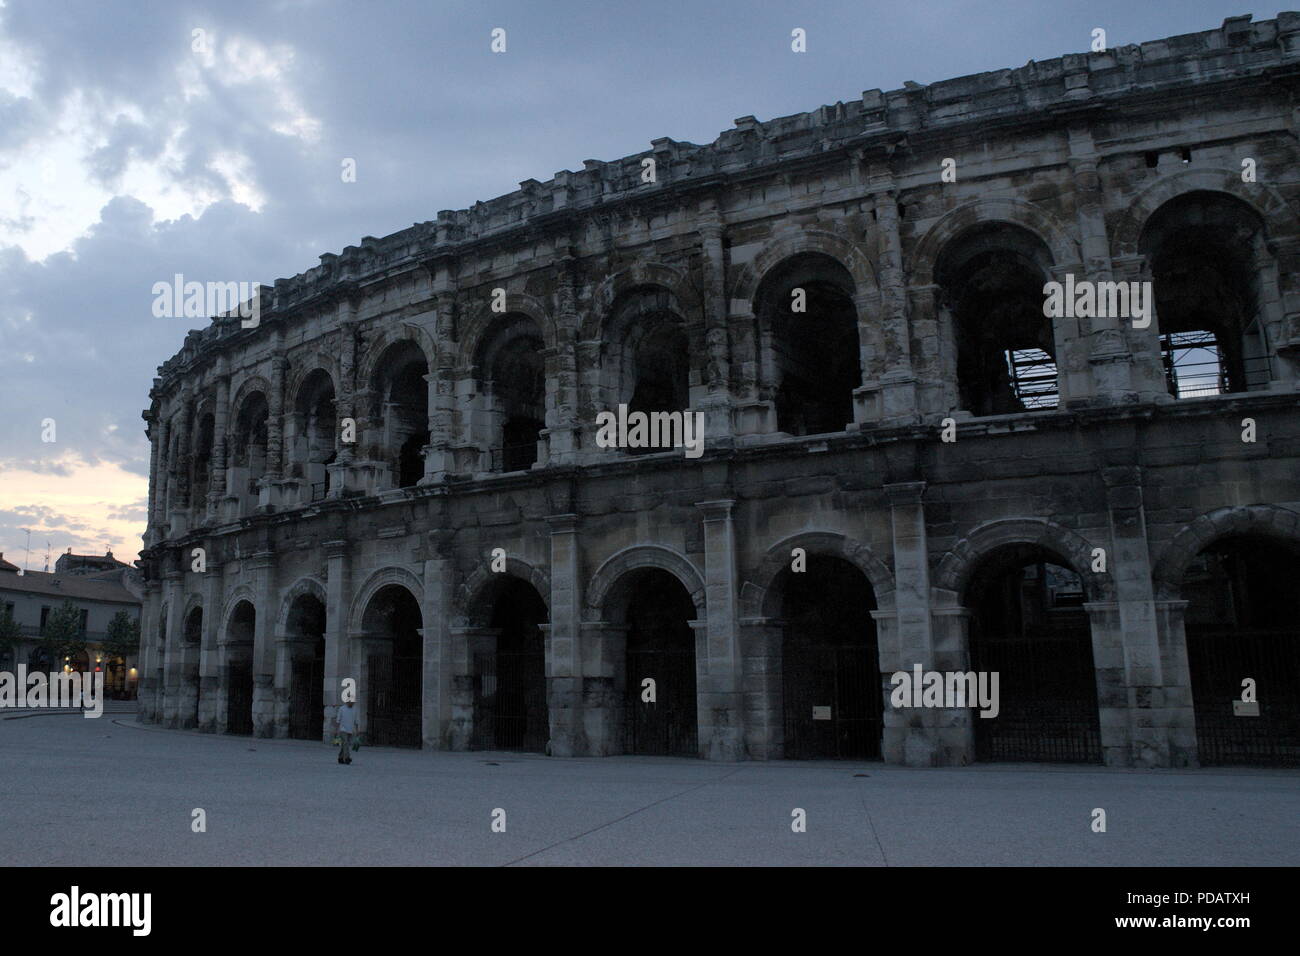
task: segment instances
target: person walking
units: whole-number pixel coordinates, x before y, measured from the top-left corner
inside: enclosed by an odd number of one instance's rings
[[[353,736],[357,731],[357,712],[353,701],[348,700],[339,708],[337,716],[337,732],[340,739],[340,748],[338,758],[339,764],[349,764],[353,761],[351,757]]]

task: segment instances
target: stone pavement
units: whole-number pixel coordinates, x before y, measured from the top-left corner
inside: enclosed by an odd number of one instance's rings
[[[352,766],[339,766],[327,744],[208,735],[142,726],[124,712],[88,721],[76,714],[0,715],[0,800],[0,859],[9,865],[431,864],[794,865],[1300,865],[1300,772],[1259,770],[1131,771],[1090,768],[995,765],[923,770],[869,763],[714,763],[684,759],[631,757],[568,759],[501,753],[436,753],[363,747]],[[1094,807],[1107,811],[1107,833],[1089,829]],[[792,809],[806,810],[807,832],[791,832]],[[193,809],[206,810],[207,833],[191,832]],[[493,810],[505,810],[506,832],[492,833]]]

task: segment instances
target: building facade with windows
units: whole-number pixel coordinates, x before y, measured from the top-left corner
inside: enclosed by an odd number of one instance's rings
[[[58,559],[55,572],[23,571],[0,556],[0,617],[9,616],[19,627],[18,641],[10,648],[0,648],[0,671],[14,672],[17,664],[25,664],[29,672],[47,673],[68,668],[83,672],[104,672],[107,695],[115,699],[133,699],[137,694],[139,673],[137,655],[120,656],[105,651],[103,645],[112,618],[124,610],[132,621],[139,622],[144,591],[137,571],[114,559],[110,551],[106,557],[72,555],[70,551]],[[79,611],[80,635],[86,649],[64,660],[55,660],[42,640],[48,617],[67,600]],[[110,570],[107,561],[117,566]]]
[[[721,760],[838,757],[945,766],[980,760],[1068,760],[1140,767],[1300,759],[1300,391],[1300,13],[1227,20],[1219,29],[882,93],[767,122],[744,116],[707,146],[657,138],[647,152],[520,184],[519,191],[320,258],[318,267],[261,289],[259,322],[218,316],[160,368],[145,417],[152,446],[140,719],[216,732],[318,738],[329,733],[343,679],[357,680],[363,725],[373,742],[434,748],[545,750],[555,755],[682,754]],[[596,416],[622,405],[643,412],[695,411],[703,417],[704,452],[599,447]],[[997,671],[1000,713],[986,720],[967,707],[894,707],[891,674]],[[1146,315],[1081,306],[1045,315],[1046,285],[1065,282],[1153,294]]]

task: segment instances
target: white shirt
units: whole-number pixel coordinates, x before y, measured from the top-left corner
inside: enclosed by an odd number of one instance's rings
[[[339,708],[337,720],[339,733],[354,733],[356,729],[356,706],[344,705]]]

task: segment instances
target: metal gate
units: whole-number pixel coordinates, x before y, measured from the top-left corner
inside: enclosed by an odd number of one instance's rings
[[[422,737],[421,723],[422,661],[421,657],[396,657],[388,655],[370,655],[368,659],[369,692],[366,737],[370,744],[420,748]]]
[[[324,681],[324,661],[314,658],[293,660],[291,680],[290,736],[296,739],[321,740],[323,736],[324,722]]]
[[[883,703],[875,643],[843,646],[822,645],[786,639],[782,664],[784,696],[784,750],[787,759],[879,759],[883,724]]]
[[[626,709],[625,718],[626,752],[634,754],[688,756],[698,756],[697,712],[695,658],[693,647],[669,648],[629,648],[626,657]],[[654,678],[656,699],[653,703],[642,701],[643,680]]]
[[[489,749],[543,752],[549,737],[549,718],[546,695],[544,655],[535,650],[512,650],[474,654],[474,745],[476,749]]]
[[[974,671],[999,672],[999,714],[987,719],[972,711],[977,759],[984,761],[1068,762],[1100,763],[1102,759],[1095,676],[1089,627],[1058,624],[1049,628],[1026,629],[1024,634],[993,634],[971,640],[971,660]]]
[[[1300,633],[1268,629],[1204,630],[1188,626],[1186,636],[1200,762],[1205,765],[1255,765],[1300,766]],[[1240,704],[1244,678],[1254,678],[1258,715]]]
[[[252,707],[254,682],[251,664],[230,664],[228,672],[227,697],[227,716],[226,733],[237,735],[252,735],[253,731]]]

